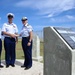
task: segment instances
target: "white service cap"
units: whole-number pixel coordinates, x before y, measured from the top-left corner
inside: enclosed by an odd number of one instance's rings
[[[28,20],[27,17],[22,17],[21,21],[22,20],[23,21],[24,20]]]
[[[8,12],[7,17],[12,17],[13,19],[14,15],[13,13],[9,13]]]

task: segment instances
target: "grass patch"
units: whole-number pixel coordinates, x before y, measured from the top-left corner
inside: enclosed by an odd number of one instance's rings
[[[21,44],[21,40],[20,39],[16,45],[16,59],[23,59],[24,57],[24,56]],[[2,40],[2,45],[3,43],[2,47],[2,51],[1,58],[2,60],[5,59],[5,53],[4,46],[4,42]],[[43,42],[40,42],[40,55],[43,56]]]

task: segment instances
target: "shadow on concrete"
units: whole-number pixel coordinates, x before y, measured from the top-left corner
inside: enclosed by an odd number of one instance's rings
[[[22,66],[24,64],[18,60],[16,60],[15,64],[19,66]]]
[[[6,65],[5,62],[5,60],[2,60],[1,63],[5,65]]]
[[[15,66],[16,65],[20,66],[24,64],[18,60],[16,60],[15,62]],[[0,62],[4,65],[6,65],[5,60],[3,60]]]

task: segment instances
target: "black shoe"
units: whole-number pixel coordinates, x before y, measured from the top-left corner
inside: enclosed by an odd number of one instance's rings
[[[0,68],[3,68],[5,66],[0,65]]]
[[[21,68],[24,68],[25,66],[26,65],[22,65]]]
[[[6,65],[6,68],[10,67],[8,66],[10,65]]]
[[[25,67],[24,71],[25,70],[27,70],[31,68],[32,67]]]
[[[15,65],[13,64],[10,65],[13,67],[15,67]]]

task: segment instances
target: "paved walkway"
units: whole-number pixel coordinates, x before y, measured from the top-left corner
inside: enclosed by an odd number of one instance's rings
[[[0,68],[0,75],[43,75],[43,64],[39,62],[35,61],[33,61],[33,65],[32,68],[28,69],[29,70],[24,70],[24,68],[19,67],[23,64],[23,60],[16,60],[15,67],[11,67],[11,66],[8,68],[5,67],[5,61],[2,61],[2,63],[4,66],[4,68]]]

